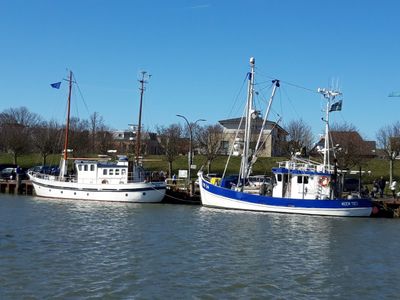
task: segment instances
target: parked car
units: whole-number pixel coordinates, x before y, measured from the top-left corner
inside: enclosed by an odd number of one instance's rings
[[[14,164],[0,164],[0,173],[3,169],[10,168],[17,168],[18,166]]]
[[[60,171],[58,166],[34,166],[27,171],[32,172],[45,174],[58,176]]]
[[[0,171],[0,178],[3,179],[8,180],[12,180],[16,178],[16,176],[17,168],[4,168],[4,169]]]

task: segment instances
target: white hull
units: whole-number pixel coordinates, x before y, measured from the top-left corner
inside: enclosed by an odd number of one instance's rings
[[[211,183],[204,182],[202,176],[200,176],[200,188],[202,205],[209,207],[229,209],[245,210],[265,212],[287,213],[300,214],[330,216],[351,217],[355,217],[370,216],[372,211],[372,207],[344,208],[321,208],[299,207],[282,206],[254,203],[228,197],[211,192],[206,188]],[[324,201],[330,201],[329,199]]]
[[[105,201],[120,202],[143,203],[154,203],[161,202],[165,195],[166,187],[164,182],[144,182],[121,184],[80,184],[72,182],[66,182],[48,179],[39,178],[31,176],[32,183],[37,196],[41,197],[63,199],[82,200]]]

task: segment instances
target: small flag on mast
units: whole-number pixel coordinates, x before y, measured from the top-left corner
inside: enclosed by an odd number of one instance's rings
[[[61,82],[58,82],[50,84],[52,88],[54,88],[59,89],[61,84]]]
[[[341,111],[342,107],[342,100],[340,100],[336,102],[331,105],[329,112],[336,111]]]

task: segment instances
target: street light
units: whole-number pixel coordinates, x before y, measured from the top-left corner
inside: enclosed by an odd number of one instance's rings
[[[206,121],[205,119],[199,119],[195,121],[195,122],[191,124],[185,116],[177,114],[176,116],[179,117],[183,118],[186,122],[189,130],[189,153],[188,162],[189,166],[188,171],[188,179],[190,183],[191,178],[191,174],[192,158],[192,138],[193,140],[192,131],[192,125],[195,125],[197,122]]]

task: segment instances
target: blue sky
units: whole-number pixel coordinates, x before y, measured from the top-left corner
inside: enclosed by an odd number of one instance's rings
[[[274,110],[287,123],[294,119],[302,118],[312,127],[315,134],[322,132],[321,111],[324,101],[315,93],[308,91],[338,83],[343,95],[343,110],[331,115],[334,122],[348,122],[356,126],[365,138],[374,139],[379,128],[399,120],[400,98],[387,98],[391,91],[400,91],[400,1],[390,1],[319,1],[315,0],[237,1],[229,0],[131,1],[71,0],[67,1],[31,0],[0,0],[1,7],[0,14],[0,111],[13,107],[25,106],[47,119],[65,120],[66,83],[60,90],[51,89],[49,84],[66,77],[66,68],[74,72],[88,109],[83,104],[78,92],[72,112],[81,119],[96,111],[102,115],[109,126],[122,130],[130,123],[137,123],[139,103],[138,79],[141,71],[146,70],[152,75],[145,94],[143,120],[145,127],[152,130],[158,125],[168,125],[184,121],[175,115],[182,114],[192,121],[202,118],[212,125],[219,120],[241,116],[241,110],[235,107],[237,101],[244,101],[244,93],[236,100],[252,55],[256,59],[258,81],[274,77],[284,81],[274,103]],[[297,88],[284,82],[307,88]],[[270,91],[266,90],[262,93],[268,97]],[[273,114],[270,119],[276,120],[277,116]]]

